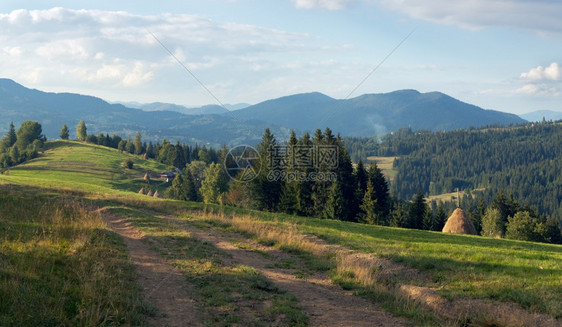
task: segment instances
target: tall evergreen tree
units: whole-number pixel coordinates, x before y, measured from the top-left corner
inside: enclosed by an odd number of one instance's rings
[[[279,154],[274,152],[277,145],[277,141],[269,128],[266,128],[261,142],[257,145],[257,149],[261,164],[261,169],[257,176],[250,182],[249,186],[251,193],[257,204],[259,209],[270,211],[275,211],[279,203],[281,192],[282,181],[279,174],[283,168],[279,164]]]
[[[427,211],[428,210],[423,193],[418,188],[418,191],[411,203],[408,214],[409,218],[408,228],[423,229],[423,221]]]
[[[60,135],[61,139],[66,140],[70,139],[69,138],[69,132],[68,128],[66,124],[64,124],[61,129],[60,131]]]
[[[313,181],[306,179],[297,181],[296,194],[296,210],[299,215],[310,216],[314,216],[314,208],[312,196],[313,194]],[[313,171],[311,152],[313,145],[309,134],[306,133],[298,140],[297,145],[302,151],[297,154],[299,161],[303,164],[296,170],[308,177]]]
[[[376,163],[372,163],[369,167],[368,172],[368,178],[371,183],[373,187],[373,199],[376,200],[377,206],[377,213],[382,223],[386,222],[389,215],[390,209],[390,200],[389,189],[387,181],[382,172],[379,168]]]
[[[370,180],[367,180],[367,187],[362,200],[360,207],[361,211],[359,215],[359,221],[363,223],[370,224],[380,224],[379,217],[379,213],[378,213],[376,200],[374,196],[374,192],[372,184]]]
[[[390,224],[390,226],[397,227],[408,227],[409,222],[409,217],[408,212],[405,207],[403,203],[399,202],[396,206],[396,207],[392,212]]]
[[[332,183],[329,193],[328,200],[326,204],[326,208],[324,212],[324,218],[331,219],[346,220],[346,212],[344,195],[342,187],[342,184],[339,179]]]
[[[16,142],[17,141],[17,137],[15,129],[13,122],[11,122],[9,126],[9,130],[6,136],[5,146],[8,148],[12,147]]]
[[[434,231],[442,231],[443,228],[446,222],[447,218],[445,210],[443,204],[440,203],[437,207],[436,211],[434,215],[434,223],[432,227],[433,232]]]
[[[82,141],[86,141],[87,139],[87,128],[85,123],[82,119],[78,124],[76,129],[77,139],[77,140]]]

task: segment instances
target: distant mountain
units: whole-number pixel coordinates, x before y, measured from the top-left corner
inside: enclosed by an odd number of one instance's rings
[[[479,107],[460,101],[440,92],[421,93],[414,90],[403,90],[382,94],[368,94],[346,100],[337,100],[320,93],[299,94],[266,101],[237,111],[231,115],[241,120],[258,120],[302,130],[311,131],[328,126],[334,131],[348,136],[365,136],[379,134],[397,130],[402,127],[439,131],[496,124],[525,123],[523,119],[515,115],[492,110],[485,110]]]
[[[56,139],[63,124],[67,124],[73,138],[76,125],[81,119],[86,122],[89,134],[107,133],[111,134],[115,133],[123,137],[134,137],[137,132],[141,132],[144,140],[160,140],[164,138],[175,141],[204,144],[208,143],[215,146],[242,144],[255,144],[260,140],[265,128],[269,127],[282,138],[288,136],[288,130],[280,128],[261,122],[246,123],[226,115],[187,115],[172,111],[155,111],[151,112],[126,107],[120,104],[110,104],[103,100],[95,97],[66,93],[49,93],[27,88],[9,79],[0,79],[0,135],[6,132],[11,121],[18,127],[23,120],[35,120],[41,123],[45,135],[50,139]]]
[[[397,130],[402,127],[431,130],[447,130],[496,124],[524,123],[524,120],[515,115],[484,109],[465,103],[439,92],[423,93],[412,90],[405,90],[382,94],[369,94],[346,100],[338,100],[320,93],[297,94],[267,101],[231,112],[218,105],[212,105],[194,108],[162,103],[145,104],[131,103],[144,109],[130,108],[121,104],[111,104],[96,97],[67,93],[49,93],[27,88],[9,79],[0,79],[0,134],[6,132],[11,121],[17,126],[24,120],[36,120],[42,124],[45,135],[50,139],[58,138],[60,129],[66,123],[72,135],[79,120],[85,120],[89,134],[107,133],[133,137],[139,131],[145,140],[160,140],[164,138],[169,140],[218,146],[222,145],[255,144],[260,140],[265,128],[269,127],[279,140],[287,139],[291,128],[299,133],[327,127],[344,136],[370,136]]]
[[[562,112],[547,110],[537,110],[539,111],[535,111],[524,114],[518,115],[522,118],[528,121],[536,122],[541,120],[542,122],[543,118],[548,121],[551,120],[553,121],[562,120]]]
[[[146,111],[172,111],[181,113],[189,115],[197,115],[220,114],[228,112],[245,108],[251,105],[245,103],[233,104],[235,105],[225,104],[224,107],[217,105],[206,105],[199,107],[189,107],[175,104],[158,102],[144,104],[136,102],[118,102],[127,107],[139,109]]]

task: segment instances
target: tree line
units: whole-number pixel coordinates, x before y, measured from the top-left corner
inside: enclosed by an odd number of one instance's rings
[[[37,157],[39,151],[42,151],[46,138],[42,133],[42,127],[38,122],[29,120],[23,122],[16,131],[14,124],[10,123],[8,132],[0,140],[0,168],[7,168]]]
[[[365,164],[360,157],[355,165],[344,142],[355,139],[344,139],[327,128],[323,132],[317,129],[312,137],[307,133],[298,138],[293,130],[288,141],[278,142],[269,129],[265,130],[262,140],[256,147],[256,157],[251,166],[239,172],[241,174],[249,169],[260,168],[249,181],[239,182],[236,176],[228,176],[224,166],[228,159],[229,151],[224,147],[220,150],[165,141],[144,143],[139,132],[134,139],[106,134],[88,135],[85,123],[81,121],[77,127],[77,140],[110,147],[179,168],[182,172],[176,176],[166,193],[167,197],[182,200],[226,204],[247,208],[321,218],[382,225],[439,231],[443,228],[448,215],[456,206],[452,203],[427,202],[425,194],[430,193],[428,188],[423,189],[423,178],[417,182],[418,187],[413,196],[397,191],[396,180],[391,186],[376,163]],[[483,192],[474,197],[469,192],[462,197],[462,206],[481,235],[557,243],[562,241],[559,221],[551,216],[540,214],[537,208],[517,199],[514,191],[507,196],[499,189],[492,198],[485,197]],[[406,175],[400,164],[417,160],[428,160],[427,153],[432,154],[429,159],[437,157],[438,149],[445,151],[452,148],[470,150],[469,144],[483,142],[482,135],[470,135],[477,133],[495,137],[498,144],[502,144],[503,138],[514,139],[509,130],[495,131],[464,131],[468,136],[460,132],[440,133],[414,133],[404,129],[400,134],[389,137],[381,142],[369,140],[368,145],[376,150],[378,155],[400,155],[401,159],[395,162],[399,180],[409,176],[410,183],[415,183],[416,165],[412,175]],[[31,151],[46,140],[34,124],[26,123],[21,132],[13,131],[4,136],[1,142],[2,158],[6,158],[17,142],[18,135],[23,135],[18,150],[25,144],[25,151]],[[331,151],[332,156],[322,163],[320,153],[314,153],[316,162],[304,154],[322,150]],[[542,135],[544,131],[525,131],[515,133],[522,141],[528,137],[527,133]],[[61,130],[61,139],[69,139],[68,128],[65,124]],[[531,159],[520,159],[521,163],[530,163],[534,155],[531,151]],[[310,165],[302,165],[303,159],[311,159]],[[429,161],[428,166],[439,170],[439,165],[434,166]],[[445,142],[443,135],[453,138]],[[433,176],[443,176],[438,170]],[[456,186],[441,184],[441,188]],[[36,139],[23,136],[33,134]],[[14,133],[16,137],[15,143],[11,137]],[[518,154],[523,155],[525,151],[519,150]]]

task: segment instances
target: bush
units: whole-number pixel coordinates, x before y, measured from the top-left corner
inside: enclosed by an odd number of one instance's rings
[[[134,165],[134,162],[129,158],[128,158],[123,161],[122,166],[123,168],[132,169]]]

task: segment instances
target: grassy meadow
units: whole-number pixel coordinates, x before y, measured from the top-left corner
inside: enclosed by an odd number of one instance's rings
[[[84,203],[71,199],[72,194],[46,195],[43,190],[27,187],[0,185],[0,326],[94,326],[117,325],[144,325],[147,317],[154,311],[142,301],[136,281],[136,274],[129,262],[126,246],[120,238],[106,227],[99,215],[87,209]]]
[[[50,187],[93,192],[103,194],[119,194],[120,191],[137,192],[143,187],[148,187],[147,183],[143,178],[145,173],[149,171],[158,174],[169,167],[151,160],[144,160],[137,156],[119,152],[118,150],[102,146],[72,141],[59,140],[46,143],[46,148],[43,155],[26,163],[7,169],[0,175],[0,179],[14,183],[30,184],[45,187]],[[154,180],[149,184],[153,189],[161,192],[169,185],[159,180]],[[127,157],[134,161],[133,169],[127,169],[120,166]]]
[[[106,207],[113,213],[124,217],[145,233],[151,246],[182,271],[189,282],[199,289],[194,295],[208,314],[206,321],[209,325],[219,325],[216,315],[228,325],[244,323],[252,319],[267,325],[282,315],[282,324],[305,325],[307,320],[293,297],[272,285],[251,267],[226,265],[228,259],[221,251],[195,239],[181,228],[181,224],[239,232],[264,244],[298,255],[307,263],[308,271],[329,272],[333,282],[383,304],[390,312],[408,317],[419,325],[438,325],[443,323],[439,318],[393,293],[392,284],[405,284],[433,287],[446,299],[484,299],[518,304],[529,311],[547,314],[558,319],[562,318],[562,246],[555,245],[368,225],[246,210],[232,207],[149,198],[135,193],[146,183],[141,177],[147,170],[158,171],[167,169],[163,165],[103,147],[67,141],[48,142],[48,148],[42,156],[0,174],[0,325],[34,325],[40,319],[54,325],[97,325],[142,324],[154,311],[139,299],[134,270],[130,267],[124,243],[106,227],[93,208]],[[355,267],[353,262],[326,252],[325,248],[310,240],[311,235],[328,244],[334,244],[365,254],[372,254],[421,271],[428,279],[420,279],[412,275],[397,274],[381,280],[375,279],[376,267]],[[232,304],[242,294],[248,294],[247,303],[269,303],[263,314],[249,309],[239,313]],[[133,170],[121,169],[121,162],[129,157],[135,161]],[[307,275],[307,270],[297,268],[294,274]],[[278,264],[291,267],[292,261]]]

